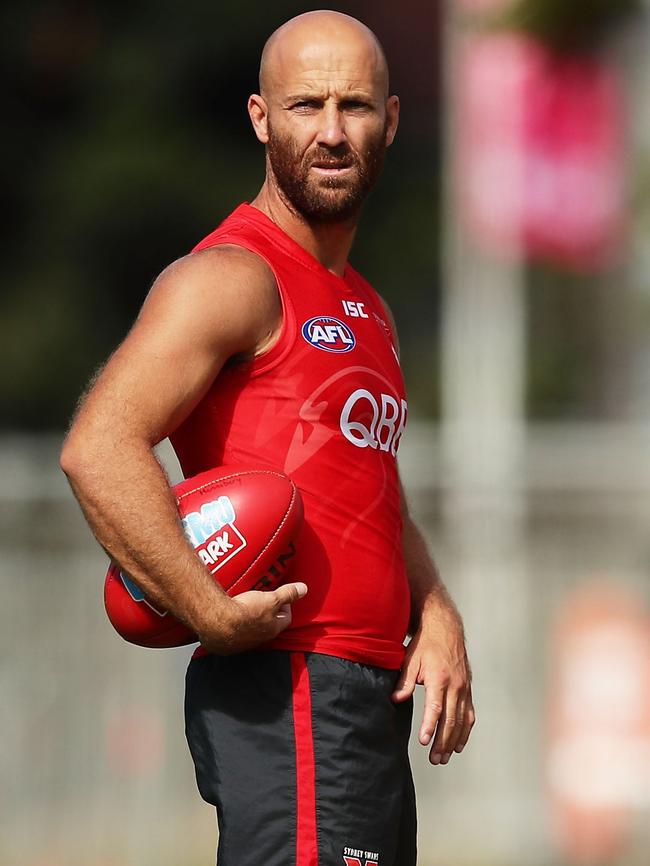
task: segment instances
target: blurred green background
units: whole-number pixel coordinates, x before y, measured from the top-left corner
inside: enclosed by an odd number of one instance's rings
[[[1,266],[3,341],[0,350],[0,395],[6,427],[32,430],[64,427],[88,375],[122,338],[156,275],[171,261],[187,252],[241,201],[253,199],[263,179],[264,155],[252,132],[246,110],[247,95],[256,90],[260,50],[271,31],[290,16],[320,5],[295,2],[156,2],[125,3],[30,2],[2,8],[0,23],[9,47],[2,60],[7,123],[3,137],[5,252]],[[367,211],[354,253],[354,262],[387,294],[411,326],[407,347],[410,366],[423,365],[422,379],[431,382],[438,287],[438,218],[440,141],[438,21],[435,6],[406,2],[397,17],[385,3],[336,3],[332,7],[359,16],[377,29],[391,57],[392,86],[403,98],[403,123],[385,175]],[[420,384],[423,411],[432,412],[435,402],[431,385]]]
[[[252,133],[245,107],[248,94],[254,90],[260,48],[277,23],[319,4],[292,2],[167,2],[30,2],[2,6],[0,20],[6,46],[1,63],[6,121],[2,140],[4,253],[0,267],[0,315],[5,330],[0,350],[0,399],[3,427],[18,430],[63,429],[90,374],[124,335],[154,278],[166,264],[187,251],[240,201],[252,199],[262,181],[263,153]],[[393,305],[400,329],[412,408],[427,418],[440,414],[438,334],[440,317],[443,123],[441,13],[437,4],[406,0],[396,9],[388,3],[359,0],[331,6],[360,17],[379,33],[390,59],[393,89],[402,99],[402,124],[382,180],[366,210],[351,259]],[[617,364],[629,363],[629,341],[637,336],[634,324],[619,310],[617,334],[602,333],[602,316],[611,321],[612,276],[577,275],[535,265],[528,276],[532,299],[530,364],[526,387],[529,412],[535,418],[606,416],[615,411],[610,356],[617,351]],[[527,0],[506,19],[556,42],[597,44],[622,14],[638,8],[638,3],[571,4],[571,13],[558,4]],[[648,168],[644,162],[630,192],[632,206],[647,209]],[[647,298],[639,312],[648,323]]]

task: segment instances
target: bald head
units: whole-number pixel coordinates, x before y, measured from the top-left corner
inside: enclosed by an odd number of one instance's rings
[[[386,148],[392,143],[399,121],[399,98],[388,94],[388,70],[383,50],[376,37],[364,24],[347,15],[325,10],[303,14],[290,20],[272,34],[264,47],[260,71],[260,94],[250,94],[247,109],[258,140],[265,144],[267,173],[264,190],[290,212],[311,223],[351,222],[357,220],[363,203],[381,173]]]
[[[349,73],[355,76],[362,75],[384,100],[388,97],[389,80],[387,63],[383,49],[374,33],[360,21],[342,13],[326,10],[303,13],[291,19],[275,31],[266,42],[262,53],[259,76],[260,92],[265,99],[270,99],[278,90],[282,91],[296,75],[318,77],[330,71]]]

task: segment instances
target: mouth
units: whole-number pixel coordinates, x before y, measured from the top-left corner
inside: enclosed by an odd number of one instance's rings
[[[348,162],[318,161],[312,163],[311,168],[316,170],[319,173],[327,175],[336,175],[344,173],[352,169],[352,164]]]

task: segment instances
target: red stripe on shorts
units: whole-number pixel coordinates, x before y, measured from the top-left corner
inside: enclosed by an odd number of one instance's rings
[[[315,764],[312,723],[312,713],[309,674],[304,653],[294,652],[290,654],[293,690],[293,714],[296,756],[296,802],[297,820],[296,843],[296,866],[318,866],[318,857],[316,817]]]

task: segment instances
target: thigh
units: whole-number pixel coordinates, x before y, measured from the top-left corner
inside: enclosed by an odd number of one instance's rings
[[[396,705],[389,700],[397,674],[321,654],[274,651],[246,653],[226,658],[207,656],[191,661],[186,680],[186,731],[201,796],[216,807],[220,825],[218,866],[326,866],[415,866],[415,804],[407,750],[411,719],[411,703]]]
[[[305,658],[312,698],[313,739],[315,760],[315,799],[317,818],[318,866],[415,866],[416,844],[415,800],[408,754],[408,743],[411,727],[412,701],[397,705],[390,699],[398,673],[327,656],[307,653]]]
[[[194,764],[198,788],[202,798],[216,807],[219,826],[218,865],[223,866],[288,866],[294,862],[295,840],[295,790],[296,766],[292,719],[292,684],[289,655],[284,652],[241,653],[232,657],[203,656],[191,661],[186,676],[185,709],[186,736]]]

